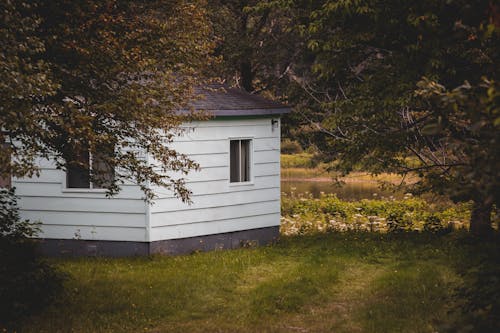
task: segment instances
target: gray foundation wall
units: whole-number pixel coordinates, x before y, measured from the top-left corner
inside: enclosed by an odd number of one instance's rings
[[[144,256],[155,254],[175,255],[180,254],[186,254],[198,251],[206,251],[226,249],[233,249],[248,245],[253,246],[265,245],[274,242],[279,236],[279,226],[269,227],[218,234],[150,242],[110,241],[74,240],[42,239],[39,240],[38,249],[42,255],[58,257],[96,256],[109,257]]]

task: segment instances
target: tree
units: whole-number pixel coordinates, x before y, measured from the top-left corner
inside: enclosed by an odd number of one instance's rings
[[[285,88],[281,83],[287,84],[287,80],[281,80],[286,74],[287,69],[294,62],[294,58],[300,55],[299,48],[300,40],[298,31],[292,28],[297,22],[300,12],[283,5],[282,1],[270,0],[261,1],[251,0],[236,0],[226,1],[218,0],[209,2],[210,17],[214,27],[214,32],[218,39],[216,50],[216,54],[222,58],[220,64],[215,70],[215,74],[221,77],[231,84],[239,86],[249,92],[256,93],[265,91],[271,97],[278,95]]]
[[[491,230],[490,219],[493,205],[500,205],[499,180],[500,161],[499,156],[499,81],[500,27],[499,10],[492,2],[481,0],[471,1],[457,0],[449,1],[429,0],[416,2],[367,0],[363,1],[326,1],[314,3],[310,9],[308,23],[297,28],[306,31],[307,47],[301,59],[307,61],[290,69],[289,76],[294,84],[290,85],[288,95],[304,117],[301,137],[311,141],[320,148],[326,161],[332,161],[336,170],[346,174],[358,165],[374,173],[395,172],[402,174],[417,173],[421,180],[417,185],[420,191],[431,190],[448,195],[457,201],[472,200],[474,204],[471,219],[471,231],[484,234]]]
[[[105,184],[110,195],[119,191],[119,183],[131,178],[140,185],[148,198],[154,195],[146,183],[173,189],[183,200],[188,200],[189,192],[185,187],[183,180],[170,178],[166,172],[170,170],[186,173],[197,166],[189,158],[168,147],[174,135],[180,131],[179,124],[196,116],[192,113],[179,114],[178,109],[189,109],[187,102],[194,97],[192,86],[203,83],[202,74],[212,61],[212,33],[202,2],[182,0],[150,1],[97,1],[39,0],[35,1],[7,0],[0,4],[0,34],[2,41],[0,48],[0,70],[3,78],[0,84],[0,123],[7,145],[0,154],[0,171],[1,175],[28,176],[38,173],[37,159],[42,158],[54,159],[58,168],[65,169],[73,167],[89,168],[88,163],[78,158],[88,152],[95,154],[106,149],[108,153],[98,156],[103,164],[115,170],[114,179]],[[98,168],[89,174],[93,182],[103,182]],[[153,166],[140,154],[145,151],[158,162]]]
[[[420,141],[425,139],[430,141],[432,145],[423,144],[415,150],[421,166],[426,172],[422,184],[431,189],[436,187],[457,201],[474,201],[471,219],[471,231],[478,234],[488,233],[491,228],[491,214],[493,206],[499,204],[500,192],[499,179],[500,161],[498,155],[500,148],[500,83],[484,78],[474,87],[468,82],[450,91],[443,86],[426,78],[418,83],[419,88],[416,93],[426,102],[427,108],[418,115],[419,119],[409,119],[410,125],[422,118],[427,118],[419,127],[422,127]],[[435,145],[438,149],[432,149]]]

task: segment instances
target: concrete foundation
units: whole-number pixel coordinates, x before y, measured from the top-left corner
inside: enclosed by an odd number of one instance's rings
[[[38,250],[44,255],[58,257],[96,256],[109,257],[144,256],[155,254],[175,255],[182,254],[186,254],[199,251],[206,251],[226,249],[233,249],[245,246],[256,246],[269,244],[277,239],[279,235],[279,226],[239,231],[234,232],[178,239],[174,239],[149,242],[107,241],[80,240],[44,239],[39,239]]]

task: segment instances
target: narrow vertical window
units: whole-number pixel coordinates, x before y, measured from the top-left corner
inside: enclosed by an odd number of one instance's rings
[[[100,147],[99,152],[92,154],[91,159],[92,171],[93,177],[92,188],[104,188],[112,184],[114,177],[114,170],[105,157],[113,156],[113,146],[107,146],[105,147]]]
[[[240,177],[239,176],[240,165],[239,164],[239,148],[240,140],[231,140],[230,143],[230,182],[239,182]]]
[[[75,154],[74,160],[68,163],[67,170],[67,188],[91,188],[90,183],[90,166],[89,168],[90,155],[88,151],[84,149],[83,151]]]
[[[230,140],[230,182],[246,182],[250,181],[250,158],[251,140],[245,139],[247,140]]]

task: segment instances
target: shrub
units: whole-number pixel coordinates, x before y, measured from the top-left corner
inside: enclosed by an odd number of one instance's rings
[[[301,153],[299,154],[282,154],[281,157],[281,166],[284,168],[304,168],[308,169],[310,168],[314,168],[315,166],[313,162],[313,155],[305,153]]]
[[[413,223],[410,217],[403,211],[397,210],[393,210],[395,211],[390,212],[387,217],[387,227],[389,232],[399,232],[408,231],[412,230],[413,224]]]
[[[425,218],[425,222],[423,227],[424,231],[436,233],[442,232],[445,230],[445,226],[444,226],[440,217],[435,214],[430,214]]]
[[[293,154],[302,153],[302,148],[300,144],[296,141],[295,141],[288,139],[284,139],[281,143],[281,153],[286,154]]]
[[[406,197],[401,200],[363,200],[356,202],[344,201],[333,195],[323,195],[320,199],[315,199],[310,196],[290,194],[282,196],[282,223],[281,230],[285,235],[302,234],[332,231],[346,231],[350,230],[359,231],[394,232],[420,231],[435,232],[448,232],[447,225],[451,222],[465,226],[470,216],[469,204],[449,204],[452,206],[437,209],[420,198]]]
[[[38,225],[30,223],[28,220],[20,220],[19,211],[17,205],[17,198],[15,195],[15,189],[8,189],[0,188],[0,240],[7,241],[7,240],[14,241],[21,241],[33,236],[38,232]]]
[[[0,322],[0,330],[12,324],[21,317],[29,315],[39,310],[49,303],[62,289],[63,275],[45,261],[38,257],[36,253],[35,241],[29,238],[35,236],[38,230],[37,225],[25,220],[20,220],[16,196],[13,190],[0,189]]]

